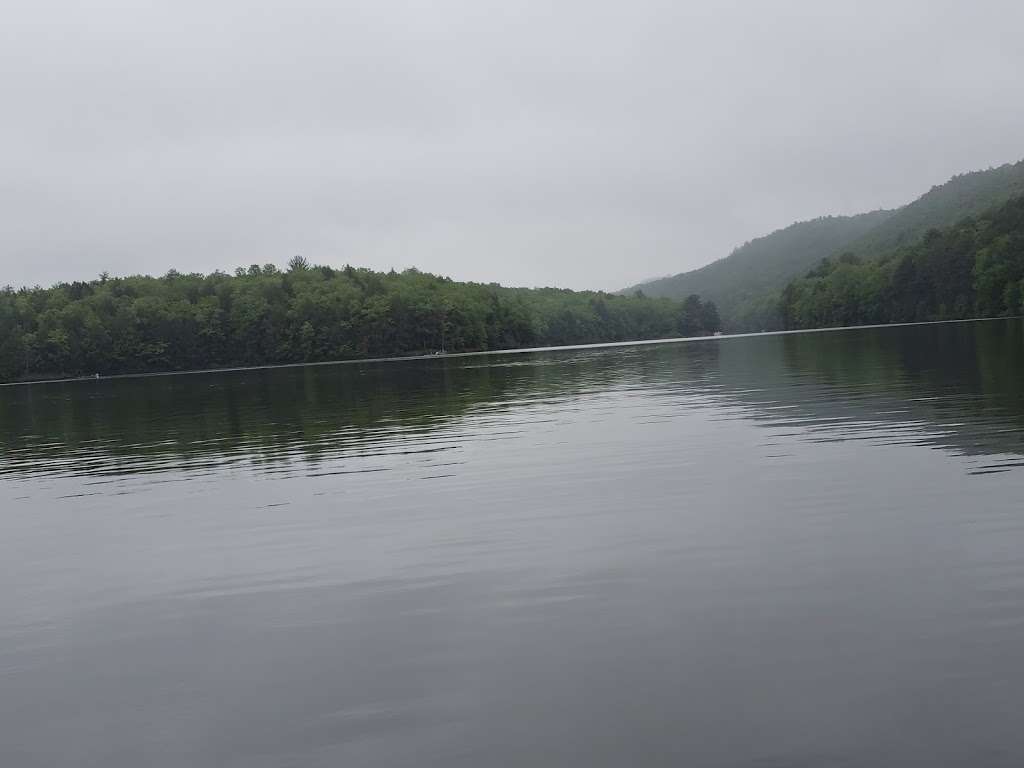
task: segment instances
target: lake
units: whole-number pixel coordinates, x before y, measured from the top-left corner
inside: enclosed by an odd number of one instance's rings
[[[663,344],[0,387],[0,764],[6,767],[553,766],[1020,766],[1024,753],[1024,322],[1011,320],[712,339]]]

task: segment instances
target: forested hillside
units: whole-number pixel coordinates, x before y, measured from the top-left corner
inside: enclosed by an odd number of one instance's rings
[[[645,294],[669,297],[698,293],[717,304],[726,330],[760,330],[782,327],[783,320],[778,310],[781,290],[790,281],[800,277],[828,256],[836,262],[841,254],[849,254],[864,262],[890,259],[896,249],[915,246],[929,230],[949,227],[966,217],[977,216],[1024,193],[1024,161],[982,171],[961,174],[932,189],[913,202],[893,211],[882,211],[851,217],[833,217],[795,224],[738,248],[731,255],[704,268],[638,286]]]
[[[974,217],[966,217],[950,228],[929,230],[914,244],[896,250],[882,257],[866,260],[852,252],[825,260],[805,277],[792,282],[783,293],[781,311],[786,328],[796,328],[1019,315],[1024,307],[1024,195]]]
[[[952,225],[965,217],[978,215],[1024,193],[1024,161],[991,169],[962,174],[954,177],[944,184],[934,187],[915,201],[896,210],[893,215],[858,239],[842,249],[862,258],[877,258],[899,247],[912,245],[921,239],[927,231]]]
[[[886,210],[850,217],[825,217],[793,224],[766,236],[755,239],[734,250],[729,256],[697,270],[643,284],[627,290],[627,294],[638,289],[650,296],[678,298],[692,294],[698,294],[715,303],[722,316],[723,326],[730,330],[756,330],[778,326],[777,308],[780,291],[792,279],[801,275],[820,261],[822,257],[841,249],[886,219],[891,213]]]
[[[446,351],[462,351],[644,339],[707,334],[719,327],[715,306],[692,295],[683,302],[554,289],[518,289],[459,282],[413,270],[385,273],[353,268],[313,267],[296,257],[285,272],[271,265],[208,275],[171,273],[159,278],[139,276],[60,284],[55,287],[0,291],[0,380],[203,368],[348,359]]]

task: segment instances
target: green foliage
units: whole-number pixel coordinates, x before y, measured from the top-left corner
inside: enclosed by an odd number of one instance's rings
[[[407,355],[444,350],[455,352],[658,338],[712,333],[719,325],[715,307],[693,295],[682,303],[667,299],[550,289],[516,289],[462,282],[415,271],[381,273],[347,266],[341,270],[311,264],[295,256],[283,272],[273,265],[242,267],[231,276],[218,272],[209,275],[170,273],[160,278],[139,276],[116,278],[104,275],[96,281],[0,292],[0,380],[241,366]]]
[[[646,294],[680,299],[694,291],[719,305],[725,328],[731,331],[777,329],[794,320],[783,318],[778,309],[783,292],[789,282],[799,277],[828,257],[830,265],[846,258],[830,289],[846,293],[846,299],[859,294],[871,294],[870,286],[856,283],[865,276],[856,269],[845,269],[859,262],[894,259],[896,251],[916,246],[930,230],[949,227],[968,217],[976,217],[1024,193],[1024,161],[985,170],[959,175],[895,211],[879,211],[852,217],[831,217],[795,224],[738,248],[730,256],[697,270],[641,285]],[[870,306],[842,311],[845,319],[879,316],[879,310]],[[945,297],[946,313],[952,316],[963,293]],[[1020,303],[1020,296],[1001,297],[990,306]],[[1000,289],[1013,291],[997,279]],[[834,319],[824,324],[833,325],[841,321]]]
[[[895,214],[844,248],[862,258],[876,258],[900,248],[914,245],[931,229],[948,227],[965,218],[975,216],[1024,194],[1024,161],[1013,164],[1006,164],[999,167],[957,175],[944,184],[936,186],[913,202],[897,210]]]
[[[733,251],[729,256],[697,270],[643,284],[641,288],[646,295],[680,299],[690,294],[696,293],[714,302],[722,314],[723,325],[731,331],[756,330],[778,327],[777,297],[788,281],[802,274],[824,256],[840,249],[890,216],[891,212],[878,211],[851,217],[825,217],[798,223],[747,243]]]
[[[794,281],[783,292],[780,309],[786,328],[800,328],[879,323],[958,319],[971,317],[1014,316],[1021,313],[1024,296],[1024,195],[994,208],[977,217],[968,217],[948,229],[931,229],[915,244],[879,258],[866,261],[855,257],[824,260],[803,278]]]

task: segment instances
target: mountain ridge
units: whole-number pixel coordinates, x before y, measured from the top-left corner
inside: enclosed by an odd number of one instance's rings
[[[944,183],[936,185],[907,204],[891,210],[880,209],[850,216],[824,216],[797,222],[746,242],[724,257],[702,267],[658,280],[642,282],[621,291],[628,294],[639,290],[650,296],[679,299],[694,293],[717,304],[725,330],[738,331],[782,328],[779,304],[781,293],[789,283],[802,277],[824,259],[848,252],[863,260],[882,258],[900,248],[916,244],[929,230],[951,226],[963,218],[979,214],[1024,193],[1024,159],[1017,162],[954,175]]]

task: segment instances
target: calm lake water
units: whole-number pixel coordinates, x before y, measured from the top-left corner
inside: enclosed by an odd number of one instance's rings
[[[1019,320],[694,341],[681,343],[0,388],[0,766],[131,766],[708,766],[766,768],[834,766],[1021,766],[1024,754],[1024,326]]]

